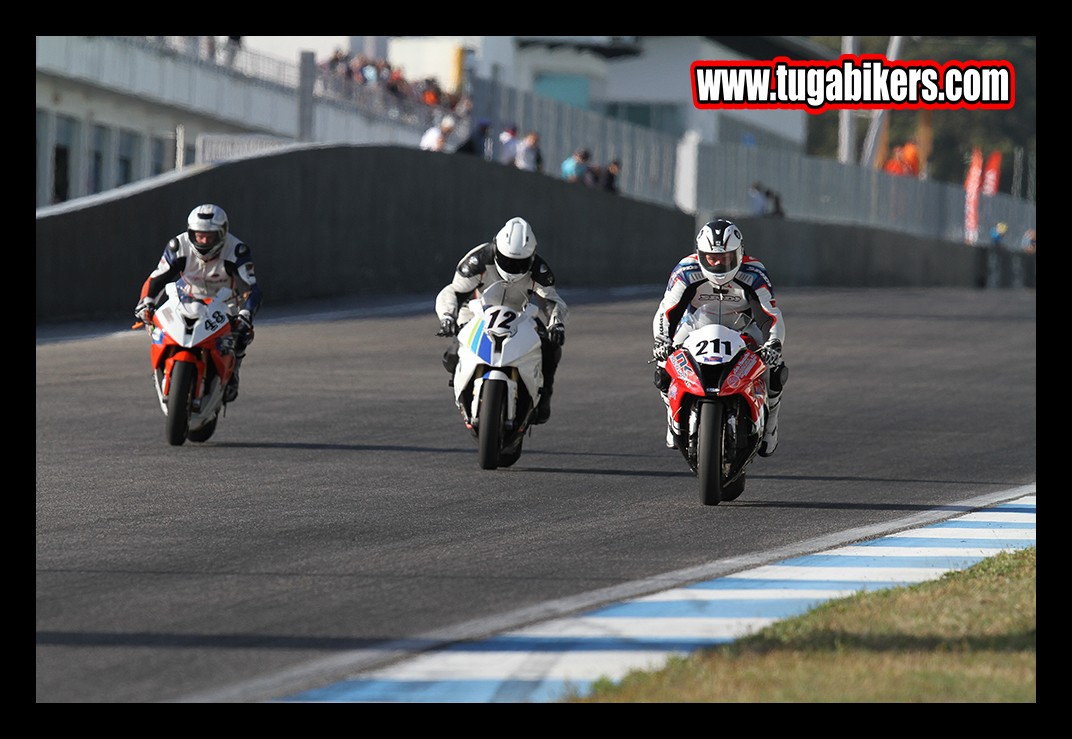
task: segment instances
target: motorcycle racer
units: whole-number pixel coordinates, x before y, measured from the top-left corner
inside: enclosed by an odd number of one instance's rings
[[[537,240],[529,223],[521,217],[513,217],[507,221],[494,238],[471,249],[457,265],[452,281],[439,292],[435,301],[435,310],[441,326],[436,335],[452,339],[443,356],[443,366],[452,377],[459,360],[458,331],[474,317],[468,306],[468,300],[479,296],[481,289],[492,282],[503,281],[516,290],[517,301],[535,300],[540,309],[537,322],[541,339],[544,385],[538,402],[536,424],[545,423],[550,417],[550,404],[556,371],[561,358],[569,312],[568,307],[557,291],[555,276],[549,265],[536,252]]]
[[[717,309],[720,324],[750,335],[759,347],[757,352],[768,366],[767,422],[758,454],[770,457],[778,447],[778,417],[783,387],[789,373],[781,357],[785,334],[785,322],[775,300],[773,287],[765,267],[759,260],[744,253],[742,235],[738,226],[725,218],[706,222],[695,239],[695,252],[685,257],[674,267],[653,321],[653,357],[660,362],[665,361],[691,330],[690,316],[699,309]],[[665,390],[661,390],[662,399],[667,408],[667,448],[674,448],[676,444],[672,430],[669,399]],[[660,386],[658,372],[655,383]]]
[[[234,321],[236,337],[234,350],[237,361],[233,375],[225,391],[224,402],[229,403],[236,399],[238,393],[239,369],[254,335],[253,320],[261,305],[262,295],[256,276],[249,246],[230,232],[227,214],[219,205],[204,204],[193,208],[188,217],[187,230],[169,240],[157,265],[144,283],[134,312],[137,319],[148,324],[167,283],[179,281],[194,296],[200,298],[214,297],[221,288],[228,287],[233,290],[232,314],[237,313]]]

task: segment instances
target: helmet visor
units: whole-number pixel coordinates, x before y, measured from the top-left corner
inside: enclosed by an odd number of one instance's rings
[[[221,236],[219,232],[215,230],[209,231],[199,231],[191,229],[188,232],[188,236],[192,245],[200,254],[205,255],[212,251],[221,242]]]
[[[735,250],[724,252],[700,252],[699,257],[705,269],[715,274],[728,274],[740,266],[740,250]]]
[[[512,258],[504,255],[496,250],[495,261],[500,271],[506,274],[519,275],[526,273],[530,270],[533,260],[532,256],[525,258]]]

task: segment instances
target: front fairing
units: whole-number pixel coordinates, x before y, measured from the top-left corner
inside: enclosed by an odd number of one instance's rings
[[[750,340],[739,332],[716,323],[707,323],[694,328],[685,338],[683,344],[666,360],[664,368],[671,380],[667,394],[675,424],[680,423],[682,408],[696,398],[740,395],[746,402],[753,422],[759,422],[766,396],[764,374],[766,367],[760,358],[750,348]]]

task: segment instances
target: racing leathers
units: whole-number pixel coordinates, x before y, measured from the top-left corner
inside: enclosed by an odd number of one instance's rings
[[[515,291],[519,306],[527,300],[534,301],[539,308],[537,323],[541,339],[542,361],[544,383],[537,409],[536,423],[545,423],[550,414],[550,402],[557,368],[561,359],[565,327],[568,322],[569,308],[557,291],[555,276],[549,265],[538,255],[534,255],[529,274],[522,279],[510,283],[509,291]],[[443,366],[452,377],[458,362],[459,343],[456,333],[474,317],[468,306],[468,300],[478,297],[485,286],[502,279],[495,264],[496,244],[492,241],[478,245],[470,250],[457,265],[452,281],[439,292],[435,301],[435,313],[443,325],[453,325],[450,344],[443,356]]]
[[[253,339],[253,320],[261,305],[262,293],[256,278],[250,247],[230,233],[226,234],[223,249],[212,259],[204,260],[196,253],[187,232],[183,232],[168,241],[159,262],[142,286],[139,306],[148,305],[154,311],[164,294],[167,283],[176,282],[180,288],[199,298],[213,297],[223,287],[232,288],[232,297],[228,302],[231,315],[234,316],[236,365],[231,381],[225,390],[224,401],[231,402],[237,397],[239,372],[248,345]]]
[[[654,353],[658,356],[681,344],[691,329],[688,317],[700,308],[710,311],[715,308],[719,317],[718,323],[745,333],[766,349],[764,358],[772,365],[767,372],[768,396],[766,402],[768,415],[760,452],[763,457],[772,455],[778,444],[778,418],[783,386],[788,374],[780,355],[785,339],[785,323],[775,298],[772,284],[764,265],[757,259],[744,254],[741,266],[732,281],[721,287],[707,280],[700,269],[697,255],[693,253],[681,260],[672,271],[665,292],[653,321]],[[678,446],[666,390],[660,390],[667,411],[667,448]]]

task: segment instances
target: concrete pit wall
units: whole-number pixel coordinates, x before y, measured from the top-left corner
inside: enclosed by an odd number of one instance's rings
[[[234,233],[251,245],[266,301],[273,305],[353,296],[429,294],[429,305],[466,250],[493,236],[507,219],[516,215],[530,220],[539,241],[539,251],[551,263],[562,287],[662,286],[675,262],[691,250],[696,229],[695,217],[673,209],[616,196],[464,155],[427,152],[404,147],[342,145],[301,147],[171,173],[107,193],[37,210],[37,322],[126,319],[167,240],[184,229],[189,210],[204,202],[216,202],[228,212]],[[739,219],[747,250],[767,263],[777,286],[980,286],[981,250],[862,228],[831,226],[768,218]],[[1035,258],[1030,258],[1031,285]]]

